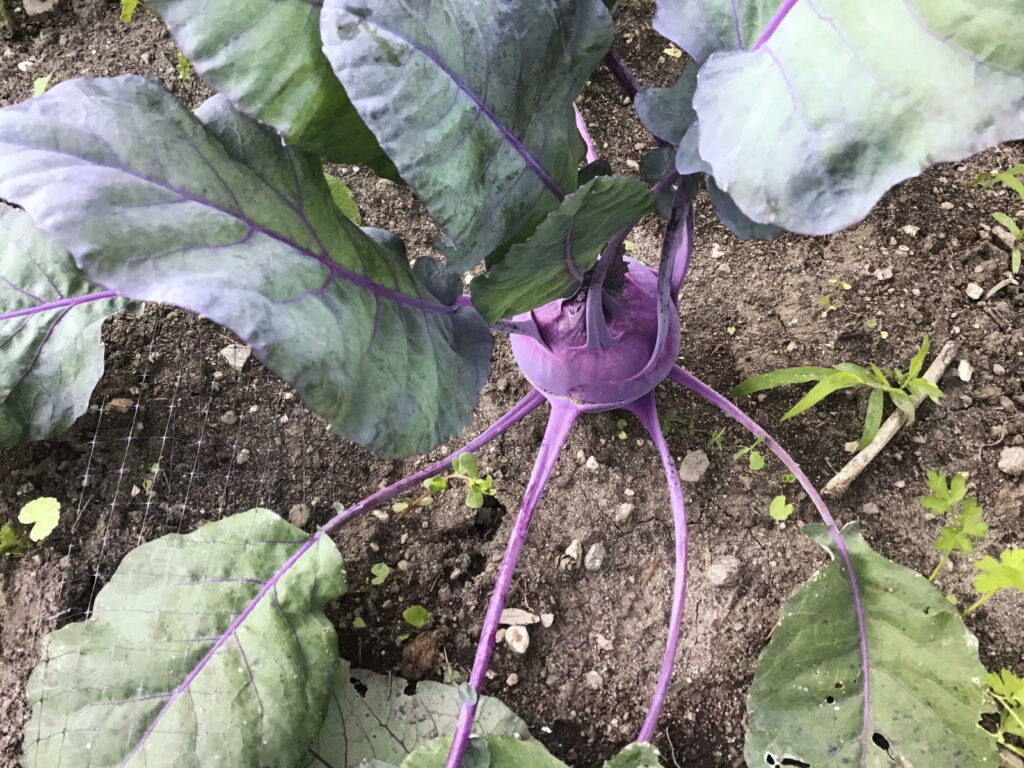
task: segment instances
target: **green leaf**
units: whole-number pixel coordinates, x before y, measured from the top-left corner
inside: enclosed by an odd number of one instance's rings
[[[973,498],[969,497],[963,500],[962,509],[962,513],[960,525],[965,534],[973,538],[984,538],[988,533],[988,525],[982,520],[982,506]]]
[[[380,562],[371,566],[370,570],[373,575],[373,577],[370,582],[374,586],[383,584],[387,579],[391,571],[390,567],[386,563]]]
[[[658,751],[651,745],[647,743],[635,743],[628,746],[610,760],[605,762],[603,768],[661,768]]]
[[[948,499],[950,492],[948,480],[944,473],[934,470],[926,470],[926,484],[935,496],[944,500]]]
[[[858,445],[858,450],[864,450],[874,439],[878,433],[882,420],[885,391],[881,389],[873,389],[869,397],[862,435],[861,439]]]
[[[949,500],[953,503],[958,503],[963,500],[967,492],[967,487],[966,483],[967,477],[965,473],[957,473],[952,478],[949,485]]]
[[[1021,271],[1022,261],[1022,257],[1020,249],[1014,248],[1011,254],[1011,272],[1015,275]]]
[[[836,391],[858,385],[863,383],[857,375],[847,372],[838,372],[830,375],[822,380],[809,391],[782,418],[783,422],[808,410],[830,394]]]
[[[759,451],[751,451],[748,458],[748,464],[750,470],[757,471],[763,469],[765,462],[764,456]]]
[[[790,517],[794,510],[794,505],[787,503],[785,495],[778,495],[771,500],[769,511],[771,517],[781,522],[786,520]]]
[[[139,305],[115,296],[0,321],[0,448],[55,436],[65,431],[88,408],[90,396],[103,371],[102,321],[120,309],[139,310]],[[43,236],[26,213],[0,203],[0,314],[21,311],[75,297],[83,297],[101,293],[103,288],[87,280],[69,255]]]
[[[418,682],[413,695],[404,693],[409,683],[394,675],[382,675],[362,670],[349,670],[345,662],[334,678],[331,700],[324,723],[310,747],[329,764],[341,768],[360,765],[363,760],[377,760],[397,764],[418,747],[440,737],[454,732],[462,702],[457,687],[429,681]],[[473,733],[480,735],[518,736],[532,741],[525,723],[496,698],[484,696],[479,698]],[[311,758],[306,768],[322,768],[323,763]]]
[[[305,533],[268,510],[254,509],[205,525],[190,535],[167,535],[130,551],[96,599],[91,617],[50,634],[26,694],[34,709],[26,732],[32,735],[31,748],[25,751],[26,768],[199,765],[244,768],[298,765],[326,712],[333,675],[338,663],[336,634],[322,607],[345,590],[345,568],[329,537],[318,537],[310,544]],[[281,576],[276,572],[303,547],[308,549]],[[270,578],[275,578],[273,589],[263,589]]]
[[[486,324],[472,308],[455,309],[437,299],[411,269],[398,239],[379,231],[365,233],[343,217],[332,202],[319,159],[283,145],[278,134],[237,111],[222,94],[211,98],[193,115],[158,84],[134,76],[63,82],[41,97],[0,110],[0,196],[23,205],[55,241],[69,247],[88,275],[121,294],[187,307],[235,331],[269,368],[286,379],[335,430],[387,457],[423,452],[467,425],[489,365],[491,338]],[[273,4],[291,8],[295,0]]]
[[[34,542],[39,542],[45,539],[51,534],[58,524],[60,517],[61,504],[57,499],[50,497],[40,497],[26,503],[19,512],[18,520],[23,524],[33,526],[28,537]]]
[[[907,424],[911,424],[915,421],[916,415],[915,408],[911,399],[907,393],[901,390],[896,389],[886,390],[889,397],[895,406],[904,413],[907,419]]]
[[[930,344],[928,335],[925,334],[919,349],[910,363],[907,373],[908,378],[913,379],[917,378],[921,371],[928,352]]]
[[[1002,552],[998,561],[989,556],[977,560],[976,567],[980,573],[974,577],[974,589],[982,595],[992,595],[1002,590],[1014,588],[1018,590],[1024,590],[1024,549],[1009,549]]]
[[[188,58],[183,53],[179,51],[176,65],[178,80],[181,82],[187,82],[190,78],[192,74],[192,65]]]
[[[352,624],[353,629],[365,629],[367,626],[366,621],[361,617],[354,617]]]
[[[764,390],[786,385],[816,381],[820,381],[834,374],[834,370],[830,368],[804,366],[777,370],[772,372],[751,377],[743,381],[733,389],[732,396],[736,398]]]
[[[870,718],[865,725],[860,645],[849,585],[841,563],[834,560],[800,587],[783,610],[782,618],[760,660],[747,703],[751,718],[744,751],[748,765],[781,765],[784,758],[821,768],[904,765],[920,768],[998,765],[995,743],[977,724],[986,707],[983,668],[978,659],[977,642],[956,611],[932,585],[915,572],[883,558],[871,550],[854,524],[843,529],[862,593],[871,658],[871,687]],[[835,555],[824,525],[806,525],[804,531]],[[890,757],[873,739],[876,733],[888,744]]]
[[[511,736],[494,735],[472,740],[484,742],[479,747],[486,747],[483,753],[488,755],[489,760],[473,764],[468,757],[463,763],[463,768],[568,768],[565,763],[555,758],[539,743],[531,741],[523,741]],[[451,741],[450,737],[435,740],[417,749],[401,763],[400,768],[444,768]]]
[[[654,27],[702,64],[694,101],[700,127],[699,152],[718,182],[749,218],[806,234],[829,234],[863,219],[886,190],[935,162],[957,160],[1004,141],[1022,137],[1018,106],[1024,99],[1024,65],[1019,42],[1024,36],[1024,10],[1020,1],[924,0],[872,4],[868,15],[858,0],[831,0],[825,5],[801,2],[780,4],[777,0],[659,0]],[[955,108],[949,108],[952,93],[957,94]]]
[[[362,219],[359,207],[354,198],[350,189],[343,180],[327,173],[325,177],[333,200],[335,204],[345,217],[358,226],[362,225]]]
[[[1014,220],[1004,213],[998,212],[991,214],[993,218],[1009,231],[1011,234],[1020,239],[1024,236],[1020,229],[1016,224]]]
[[[927,397],[936,402],[946,395],[934,384],[926,379],[922,378],[916,378],[910,380],[907,385],[911,393],[916,396]]]
[[[35,78],[33,82],[33,97],[42,95],[48,89],[52,79],[52,75],[46,75],[46,76]]]
[[[483,494],[481,491],[474,489],[469,489],[466,495],[466,506],[477,510],[483,506],[484,499]]]
[[[133,20],[134,14],[139,4],[139,0],[121,0],[121,10],[120,17],[121,21],[127,24]]]
[[[635,97],[635,105],[638,116],[648,130],[655,136],[674,145],[678,145],[685,133],[696,120],[696,114],[692,106],[692,100],[697,84],[698,66],[690,63],[673,86],[666,88],[650,88],[640,91]]]
[[[352,106],[341,84],[337,81],[320,47],[319,5],[293,0],[248,0],[232,3],[228,12],[221,6],[201,0],[147,0],[147,5],[163,19],[182,52],[212,88],[228,97],[240,110],[281,133],[288,142],[336,162],[367,164],[383,175],[396,178],[394,168]]]
[[[861,384],[870,387],[877,387],[880,383],[883,386],[889,386],[887,381],[879,369],[878,374],[870,371],[862,366],[852,363],[841,363],[835,366],[834,370],[851,374],[857,378]],[[872,369],[878,367],[872,364]],[[878,376],[881,376],[880,381]]]
[[[505,256],[489,267],[485,274],[474,279],[470,286],[474,305],[489,322],[527,312],[551,301],[572,295],[582,283],[582,276],[593,267],[603,244],[617,232],[652,210],[653,202],[646,185],[631,179],[619,177],[598,177],[565,198],[559,207],[547,216],[528,239],[511,247]]]
[[[941,530],[935,546],[940,553],[951,554],[955,551],[960,551],[965,553],[969,553],[973,550],[973,546],[968,536],[959,527],[944,526]]]
[[[437,476],[424,481],[423,485],[428,492],[432,494],[437,494],[443,492],[447,487],[447,478],[444,476]]]
[[[999,673],[989,673],[986,678],[987,683],[993,692],[1020,706],[1024,706],[1024,678],[1017,677],[1011,670],[1004,669]]]
[[[357,109],[408,182],[455,245],[447,260],[457,270],[466,270],[491,253],[525,237],[575,186],[583,147],[576,126],[571,104],[611,45],[613,30],[610,15],[601,0],[552,0],[544,5],[544,23],[538,23],[537,6],[529,3],[485,4],[456,0],[405,5],[378,0],[355,4],[342,0],[326,0],[322,13],[323,49]]]
[[[11,556],[22,556],[28,552],[32,546],[31,542],[26,540],[20,536],[11,523],[7,522],[0,526],[0,555]]]
[[[421,605],[412,605],[404,610],[402,615],[404,620],[410,625],[418,629],[423,627],[431,621],[431,614]]]
[[[478,467],[476,458],[472,453],[464,452],[455,457],[452,466],[454,473],[464,475],[472,479],[478,478]]]

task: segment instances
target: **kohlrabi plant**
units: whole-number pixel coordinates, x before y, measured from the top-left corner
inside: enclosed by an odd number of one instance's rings
[[[608,766],[656,766],[651,743],[672,684],[687,592],[687,526],[683,490],[655,408],[654,389],[667,378],[721,409],[782,461],[825,522],[804,527],[834,559],[795,594],[761,661],[749,698],[748,765],[995,765],[995,746],[976,724],[986,701],[974,638],[933,585],[873,552],[854,526],[840,531],[821,497],[791,456],[735,405],[676,363],[681,341],[679,302],[695,246],[694,200],[705,189],[718,216],[741,237],[831,233],[862,220],[886,189],[930,166],[1024,135],[1024,0],[982,3],[951,0],[659,0],[654,27],[690,57],[677,84],[643,90],[612,46],[613,20],[603,0],[385,2],[381,0],[151,0],[198,74],[219,92],[192,114],[156,83],[134,76],[66,81],[37,98],[0,110],[0,196],[20,208],[2,212],[0,444],[57,435],[82,413],[103,366],[98,329],[108,315],[158,301],[193,310],[229,328],[339,433],[389,458],[425,452],[467,426],[490,365],[493,332],[506,334],[531,393],[450,456],[342,510],[310,537],[267,510],[251,510],[131,551],[94,603],[91,618],[51,634],[27,691],[33,710],[23,757],[30,768],[122,766],[345,766],[562,766],[516,724],[486,721],[484,687],[506,596],[538,502],[574,421],[589,412],[630,411],[652,438],[666,478],[675,536],[675,570],[663,660],[634,744]],[[469,681],[412,725],[408,702],[376,680],[357,693],[322,607],[345,589],[345,570],[331,539],[352,519],[415,490],[544,405],[549,421],[487,606]],[[361,164],[411,187],[444,233],[437,258],[409,261],[397,235],[353,223],[334,204],[321,161]],[[642,163],[643,181],[609,174],[573,102],[603,61],[660,145]],[[626,240],[637,220],[653,212],[667,220],[660,256],[629,251]],[[480,269],[465,295],[462,272]]]

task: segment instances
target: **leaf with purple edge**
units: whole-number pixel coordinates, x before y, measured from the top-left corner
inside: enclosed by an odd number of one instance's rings
[[[68,253],[43,236],[27,214],[0,203],[0,447],[57,436],[87,410],[91,394],[103,371],[104,357],[100,333],[105,318],[121,310],[138,311],[140,304],[115,296],[88,280]]]
[[[748,218],[805,234],[829,234],[861,220],[887,189],[934,163],[954,161],[998,143],[1024,136],[1019,114],[1024,100],[1024,62],[1019,41],[1024,33],[1024,1],[979,3],[974,0],[879,0],[866,14],[864,4],[853,0],[822,0],[816,3],[772,0],[660,0],[654,26],[702,63],[694,104],[700,124],[699,153],[719,183]]]
[[[601,0],[549,0],[541,14],[533,3],[482,3],[460,0],[405,4],[382,0],[326,0],[320,17],[324,50],[357,110],[401,173],[454,243],[447,262],[460,270],[468,269],[493,252],[523,238],[577,186],[578,164],[585,150],[573,114],[573,101],[612,43],[611,17]]]
[[[279,768],[298,764],[326,714],[333,673],[339,663],[335,631],[322,609],[346,590],[345,570],[340,556],[328,536],[309,536],[268,510],[254,509],[205,525],[189,535],[171,534],[131,550],[97,596],[90,619],[68,625],[48,637],[26,693],[34,709],[22,755],[26,768],[124,768],[190,765],[229,768]]]
[[[345,218],[333,202],[317,158],[282,145],[277,134],[234,109],[224,96],[214,96],[194,116],[158,84],[134,76],[64,82],[43,96],[0,110],[0,195],[23,206],[48,235],[69,250],[89,276],[123,295],[187,307],[227,326],[245,340],[265,364],[290,382],[309,406],[327,419],[332,428],[388,457],[426,451],[467,425],[489,366],[491,339],[487,325],[472,308],[457,309],[440,302],[410,269],[398,238],[370,237]]]
[[[932,768],[999,764],[994,740],[976,724],[987,710],[984,669],[979,660],[977,640],[967,629],[957,611],[932,584],[912,570],[881,557],[869,547],[856,525],[847,525],[843,532],[860,584],[871,656],[871,702],[864,701],[860,644],[848,581],[841,563],[835,559],[798,588],[783,610],[782,618],[760,658],[747,703],[751,716],[744,753],[749,765],[782,765],[786,759],[821,768],[845,766],[880,767],[895,764]],[[803,530],[835,557],[835,547],[824,526],[813,524]]]

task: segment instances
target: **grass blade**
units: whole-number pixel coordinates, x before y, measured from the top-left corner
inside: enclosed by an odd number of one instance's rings
[[[735,398],[761,391],[791,384],[806,383],[813,381],[820,381],[835,373],[833,369],[820,367],[804,366],[782,369],[748,378],[734,388],[732,395]]]
[[[858,451],[864,449],[873,441],[879,430],[882,420],[885,390],[879,389],[874,389],[869,397],[867,410],[861,439],[858,447]]]
[[[835,391],[857,385],[862,383],[859,377],[849,372],[841,371],[833,374],[822,380],[817,384],[795,405],[782,418],[783,422],[807,410]]]

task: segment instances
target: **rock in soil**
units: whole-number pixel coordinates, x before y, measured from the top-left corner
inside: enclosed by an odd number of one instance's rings
[[[299,528],[305,528],[310,521],[313,511],[311,505],[304,503],[300,503],[292,506],[289,511],[288,516],[289,522]]]
[[[709,582],[716,587],[728,587],[733,586],[737,583],[741,566],[739,559],[731,555],[726,555],[715,560],[709,567],[707,571],[707,577]]]
[[[998,469],[1006,474],[1013,476],[1018,476],[1024,474],[1024,448],[1020,447],[1007,447],[1002,450],[998,464]]]
[[[679,473],[680,479],[684,482],[688,482],[695,483],[700,481],[711,464],[706,454],[703,450],[697,450],[688,452],[681,463],[679,469]]]
[[[587,552],[584,561],[584,565],[587,571],[594,572],[600,570],[604,563],[607,553],[605,546],[599,542],[592,545]]]

